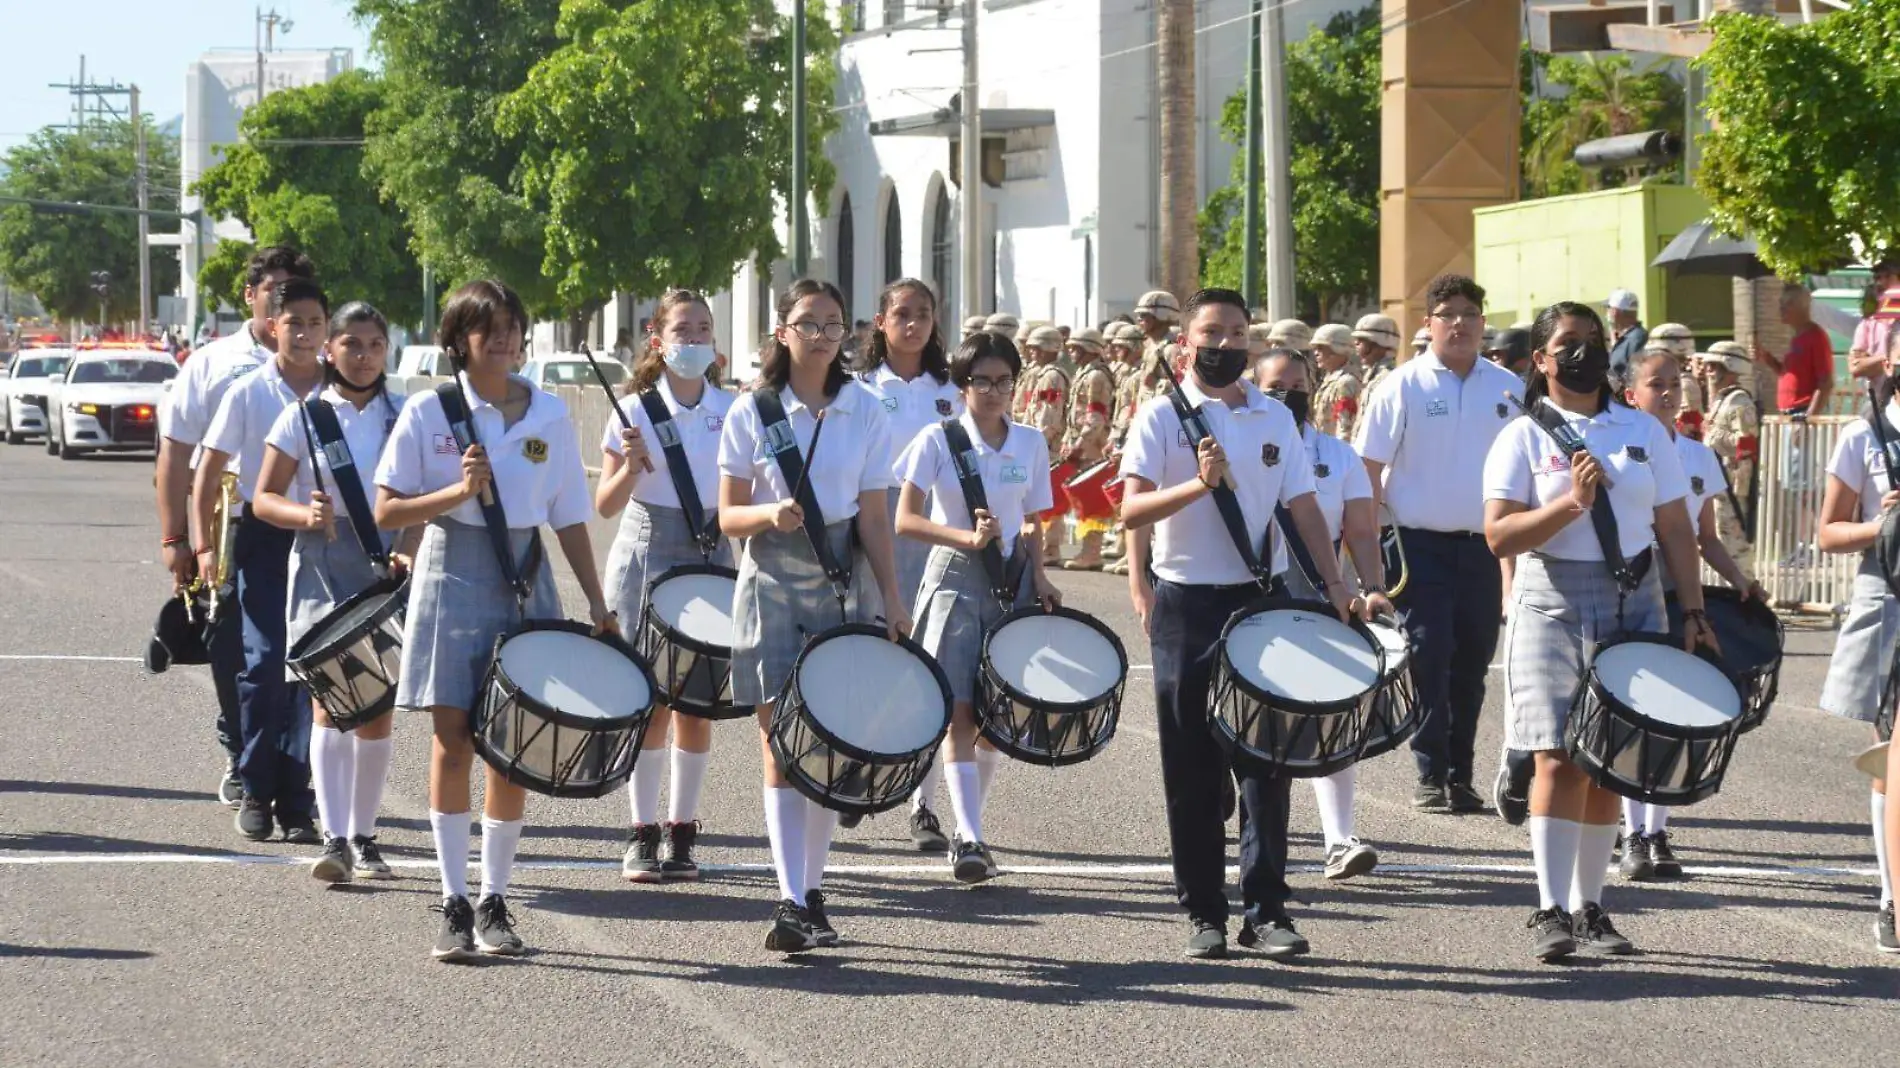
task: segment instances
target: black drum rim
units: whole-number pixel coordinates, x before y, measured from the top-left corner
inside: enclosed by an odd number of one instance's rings
[[[1087,748],[1059,751],[1027,748],[1020,743],[1019,736],[1005,731],[995,725],[994,701],[973,701],[973,712],[979,734],[991,742],[998,752],[1024,763],[1051,768],[1071,766],[1088,760],[1105,750],[1118,732],[1125,686],[1117,687],[1092,704],[1080,710],[1056,714],[1069,718],[1087,717],[1101,708],[1103,731]],[[991,684],[994,674],[986,665],[980,665],[976,687],[979,692]],[[1004,694],[1007,703],[1018,700]]]
[[[406,588],[409,580],[406,575],[381,579],[338,603],[325,617],[340,616],[369,600],[403,591],[405,596],[390,596],[388,602],[365,619],[368,631],[379,627],[406,607]],[[286,666],[302,675],[301,665],[329,660],[355,641],[356,637],[349,635],[326,636],[321,627],[313,627],[292,646],[286,657]],[[310,648],[319,639],[329,639],[322,645]]]
[[[605,733],[615,730],[638,727],[642,730],[650,718],[658,696],[658,687],[649,665],[625,640],[614,634],[606,632],[594,634],[592,626],[564,619],[523,620],[496,638],[485,678],[494,678],[512,698],[526,701],[538,710],[543,711],[550,722],[586,732]],[[502,646],[515,637],[537,631],[551,631],[575,634],[605,644],[626,656],[639,669],[647,688],[647,703],[637,711],[626,716],[608,719],[575,715],[547,705],[522,691],[499,665]],[[480,708],[479,691],[478,699],[471,703]],[[472,708],[471,715],[479,714]]]
[[[1373,685],[1357,696],[1326,702],[1303,701],[1274,694],[1254,685],[1243,675],[1230,669],[1228,673],[1239,688],[1255,699],[1264,703],[1292,702],[1314,715],[1327,715],[1350,712],[1365,704],[1371,696],[1379,692],[1387,677],[1384,646],[1359,619],[1353,617],[1343,622],[1367,641],[1375,656],[1377,665],[1377,678]],[[1303,610],[1337,619],[1337,614],[1331,605],[1322,602],[1286,597],[1269,597],[1254,602],[1232,614],[1223,626],[1217,644],[1219,652],[1218,662],[1226,662],[1225,649],[1232,631],[1246,619],[1266,611],[1285,610]],[[1218,722],[1220,716],[1211,716]]]
[[[1065,605],[1049,609],[1034,605],[1015,608],[1001,616],[983,635],[980,651],[979,666],[989,673],[994,685],[1012,700],[1031,705],[1051,715],[1085,713],[1115,698],[1118,704],[1127,679],[1128,659],[1124,646],[1117,635],[1094,617]],[[1067,702],[1046,701],[1020,691],[989,669],[991,645],[995,636],[1013,621],[1036,616],[1056,616],[1081,622],[1108,640],[1119,658],[1122,666],[1121,678],[1107,691],[1093,698]]]
[[[928,668],[938,687],[945,718],[929,743],[905,752],[895,753],[873,753],[840,739],[815,716],[809,717],[808,729],[829,747],[852,759],[868,763],[897,763],[935,750],[946,736],[950,725],[952,699],[947,677],[936,660],[906,635],[900,635],[896,643],[918,657]],[[889,642],[888,631],[882,626],[860,623],[846,623],[809,636],[795,659],[773,704],[772,718],[775,737],[778,718],[792,715],[786,711],[785,699],[796,691],[803,702],[803,693],[797,686],[800,670],[813,649],[828,640],[854,635],[867,635]]]
[[[1706,651],[1699,648],[1691,654],[1714,667],[1735,688],[1740,710],[1735,719],[1725,724],[1695,727],[1654,719],[1630,707],[1603,686],[1596,673],[1594,652],[1585,674],[1585,684],[1599,701],[1607,700],[1623,711],[1625,715],[1642,728],[1697,741],[1712,740],[1731,733],[1743,733],[1738,729],[1748,714],[1748,692],[1733,675]],[[1644,632],[1622,632],[1599,644],[1598,653],[1613,646],[1628,644],[1653,644],[1684,653],[1681,647],[1671,636]],[[1577,704],[1573,698],[1572,712]]]
[[[678,631],[667,624],[655,614],[651,595],[653,589],[670,579],[692,575],[711,575],[730,579],[737,583],[738,572],[734,569],[711,563],[688,563],[667,569],[648,582],[640,624],[658,631],[668,642],[698,654],[728,660],[732,657],[732,646],[720,646],[698,640]]]

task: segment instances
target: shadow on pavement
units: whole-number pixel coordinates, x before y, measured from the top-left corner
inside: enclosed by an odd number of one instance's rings
[[[146,951],[80,947],[54,947],[28,946],[0,943],[0,959],[22,957],[88,960],[138,960],[153,957],[153,953]]]
[[[74,795],[149,800],[206,802],[214,799],[210,791],[195,791],[105,783],[89,783],[7,779],[0,779],[0,793],[19,792],[65,795]]]

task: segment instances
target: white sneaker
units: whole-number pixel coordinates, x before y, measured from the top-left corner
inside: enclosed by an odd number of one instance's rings
[[[1328,850],[1324,870],[1324,877],[1329,880],[1342,881],[1371,872],[1378,864],[1378,855],[1375,849],[1363,843],[1355,837],[1333,846]]]

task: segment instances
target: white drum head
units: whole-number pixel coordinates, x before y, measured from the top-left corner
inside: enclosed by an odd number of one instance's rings
[[[1296,609],[1277,609],[1255,613],[1234,626],[1226,640],[1226,658],[1235,671],[1265,693],[1305,703],[1331,703],[1360,697],[1380,682],[1378,653],[1364,637],[1331,615]]]
[[[1079,620],[1059,615],[1037,614],[1017,618],[993,633],[988,646],[990,665],[1000,679],[1019,693],[1051,704],[1070,704],[1095,700],[1109,693],[1125,675],[1125,665],[1114,645],[1102,634]]]
[[[1721,670],[1701,658],[1674,647],[1648,642],[1630,642],[1608,646],[1597,653],[1593,664],[1601,686],[1625,706],[1652,720],[1687,727],[1719,726],[1737,719],[1742,711],[1740,694],[1731,680]]]
[[[539,630],[520,634],[505,642],[500,651],[501,666],[510,681],[536,701],[570,715],[605,720],[630,717],[651,704],[652,696],[644,674],[618,650],[591,638],[567,631]]]
[[[840,740],[868,753],[892,755],[914,752],[930,744],[945,725],[944,695],[927,661],[904,647],[880,637],[862,634],[846,634],[821,641],[811,648],[800,669],[797,683],[805,706],[813,720]]]
[[[732,615],[736,584],[730,576],[702,573],[690,573],[663,580],[652,587],[649,597],[655,615],[680,634],[704,644],[730,649],[734,638]]]
[[[1401,628],[1374,621],[1365,624],[1384,649],[1386,670],[1388,675],[1405,668],[1409,659],[1409,639]]]

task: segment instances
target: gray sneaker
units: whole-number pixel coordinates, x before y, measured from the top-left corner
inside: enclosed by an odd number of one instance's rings
[[[519,955],[525,952],[524,943],[514,930],[504,899],[499,894],[491,894],[482,898],[476,907],[475,928],[474,933],[477,946],[484,953],[494,955]]]
[[[1890,901],[1883,904],[1879,911],[1875,927],[1876,947],[1880,952],[1892,954],[1900,953],[1900,937],[1896,936],[1895,904]]]
[[[243,798],[243,784],[237,770],[237,757],[228,755],[226,769],[221,777],[217,792],[218,801],[222,805],[235,809],[240,806]]]
[[[444,899],[439,905],[431,906],[431,910],[442,913],[443,919],[437,941],[432,950],[432,955],[437,961],[452,962],[471,960],[477,955],[474,934],[474,912],[466,897],[460,895]]]
[[[1354,837],[1332,847],[1327,852],[1323,876],[1328,880],[1341,881],[1369,873],[1376,868],[1379,858],[1376,850]]]
[[[1224,959],[1227,955],[1227,947],[1225,927],[1208,921],[1196,919],[1191,921],[1192,930],[1185,947],[1185,956],[1194,959]]]
[[[351,882],[355,873],[348,843],[342,837],[332,837],[325,844],[325,848],[313,867],[312,875],[318,881],[330,884],[341,884]]]
[[[1429,779],[1421,779],[1418,784],[1413,799],[1414,808],[1422,812],[1435,813],[1450,813],[1452,809],[1445,784]]]
[[[383,858],[374,836],[359,836],[350,839],[353,856],[353,872],[355,877],[368,880],[381,880],[393,878],[393,874],[390,866]]]
[[[972,842],[959,838],[950,854],[954,877],[960,884],[975,885],[995,877],[997,873],[996,865],[986,846],[979,842]]]

